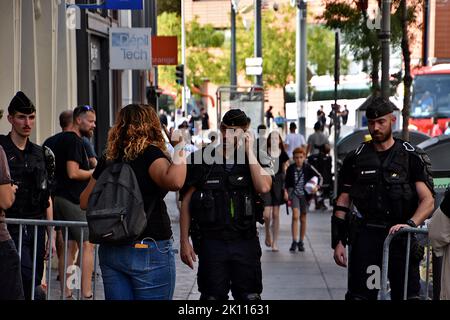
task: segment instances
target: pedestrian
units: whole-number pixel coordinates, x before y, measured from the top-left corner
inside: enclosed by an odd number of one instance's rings
[[[316,192],[321,184],[321,175],[315,168],[305,161],[306,159],[306,151],[304,147],[294,149],[293,153],[294,163],[289,166],[286,172],[285,189],[286,187],[286,197],[292,202],[292,222],[291,226],[292,242],[289,251],[294,253],[298,248],[298,251],[303,252],[304,250],[304,240],[306,233],[306,223],[309,195]],[[317,181],[314,190],[306,190],[306,184],[311,181]],[[299,233],[299,222],[300,224],[300,236]]]
[[[265,236],[265,244],[267,247],[271,247],[272,251],[277,252],[279,251],[278,243],[279,225],[280,221],[279,218],[280,206],[285,203],[285,188],[284,190],[286,168],[289,164],[289,158],[284,149],[283,141],[281,135],[276,131],[272,131],[267,138],[267,151],[270,157],[272,158],[276,172],[272,180],[272,186],[270,191],[262,195],[262,198],[264,202],[264,214]]]
[[[446,135],[450,135],[450,121],[448,121],[447,124],[446,129],[444,133]]]
[[[63,132],[70,131],[72,130],[73,120],[73,110],[65,110],[60,113],[59,117],[59,121],[62,132],[60,132],[48,138],[44,141],[43,146],[50,148],[54,153],[59,139],[63,134]],[[82,137],[82,138],[86,153],[89,161],[89,165],[91,169],[95,168],[97,164],[97,155],[88,137]]]
[[[10,103],[8,109],[8,120],[11,125],[11,130],[6,136],[0,135],[0,144],[3,148],[7,157],[12,181],[18,186],[15,196],[15,202],[6,212],[6,218],[33,219],[42,219],[53,220],[52,201],[48,184],[49,178],[53,173],[50,169],[54,167],[54,156],[49,148],[43,148],[31,142],[29,138],[35,124],[36,114],[36,109],[33,103],[23,92],[18,91]],[[18,225],[9,224],[8,229],[10,234],[15,243],[16,248],[21,251],[21,273],[25,299],[31,300],[31,293],[34,287],[35,293],[34,298],[42,298],[43,290],[41,286],[44,269],[44,261],[49,253],[48,249],[53,250],[55,238],[52,234],[52,243],[46,244],[45,230],[49,238],[53,230],[52,226],[47,228],[42,226],[37,228],[37,242],[34,244],[34,228],[29,225],[22,225],[22,236]],[[35,258],[35,281],[33,284],[33,272],[34,256]],[[21,247],[18,246],[21,238]],[[33,249],[36,244],[36,250]]]
[[[447,188],[444,198],[439,208],[434,213],[429,224],[428,225],[429,237],[433,251],[437,257],[442,257],[440,300],[450,300],[450,188]]]
[[[293,150],[300,147],[305,147],[306,143],[305,139],[303,135],[299,133],[296,133],[297,126],[295,122],[291,122],[289,128],[290,132],[286,137],[285,141],[286,147],[286,151],[290,159],[294,158],[293,157]]]
[[[369,268],[376,266],[381,269],[384,241],[388,234],[392,234],[405,227],[418,227],[429,216],[434,207],[433,184],[429,159],[425,152],[407,142],[393,138],[392,131],[396,118],[393,114],[393,103],[379,96],[365,109],[371,140],[363,143],[346,157],[339,173],[339,188],[337,200],[332,218],[332,245],[335,263],[343,267],[347,266],[346,244],[351,244],[348,288],[346,300],[377,300],[378,288],[366,286],[372,273]],[[403,296],[406,247],[406,235],[400,235],[393,239],[390,247],[389,276],[392,300],[401,300]],[[419,279],[419,263],[423,255],[416,239],[412,236],[408,278],[408,288],[407,297],[412,300],[418,297],[420,288]],[[350,203],[353,203],[356,211],[351,212]],[[351,227],[347,227],[346,217]]]
[[[144,208],[147,212],[152,201],[157,200],[152,212],[147,213],[148,218],[146,227],[138,239],[130,244],[118,245],[100,244],[99,251],[99,261],[101,269],[106,300],[168,300],[173,298],[175,283],[175,257],[173,247],[173,237],[170,220],[164,198],[168,192],[180,189],[184,182],[186,175],[186,163],[184,151],[184,142],[179,143],[175,148],[173,162],[167,153],[160,123],[157,115],[152,107],[143,105],[130,104],[120,110],[116,122],[109,132],[106,151],[80,198],[80,204],[83,209],[87,208],[88,200],[97,180],[108,165],[119,162],[125,162],[130,165],[136,176],[144,203]]]
[[[319,191],[313,195],[316,210],[326,210],[328,209],[324,202],[325,200],[325,194],[329,194],[331,183],[331,157],[329,156],[330,148],[330,143],[328,139],[321,130],[321,124],[317,121],[314,126],[314,130],[315,132],[308,137],[307,153],[308,157],[308,163],[312,164],[320,173],[323,179],[323,183]]]
[[[437,118],[433,118],[433,125],[431,131],[431,136],[434,137],[442,135],[443,133],[438,123],[438,119]]]
[[[210,123],[209,116],[205,108],[206,107],[201,107],[201,116],[202,126],[202,130],[209,130],[210,128]]]
[[[326,123],[326,115],[324,111],[323,110],[323,105],[321,105],[319,110],[317,112],[317,122],[321,123],[320,124],[320,129],[323,133]]]
[[[56,169],[56,182],[54,202],[55,215],[61,220],[70,221],[79,221],[86,222],[86,215],[84,210],[80,209],[80,195],[88,183],[93,171],[90,167],[87,154],[84,146],[82,137],[92,137],[95,127],[96,117],[96,113],[93,107],[85,105],[76,107],[73,112],[73,122],[71,131],[63,132],[55,147]],[[75,244],[69,242],[77,242],[79,248],[83,247],[83,255],[77,259],[82,259],[81,291],[83,299],[92,299],[92,274],[94,266],[94,245],[88,241],[89,237],[89,233],[87,228],[83,228],[83,240],[80,227],[68,227],[69,248],[76,248]],[[67,298],[72,298],[72,293],[70,289],[64,290]],[[68,251],[68,257],[73,257],[76,253]]]
[[[348,120],[349,111],[348,110],[347,105],[344,105],[344,109],[341,113],[341,116],[343,125],[346,125]]]
[[[321,126],[320,122],[316,122],[314,126],[314,133],[309,136],[307,142],[307,152],[306,150],[307,155],[313,155],[321,153],[326,153],[325,151],[330,149],[330,143],[328,139],[323,133],[321,130]]]
[[[332,104],[332,109],[329,114],[328,117],[330,118],[329,129],[329,135],[331,135],[332,129],[333,126],[336,125],[335,130],[335,135],[334,140],[337,141],[340,135],[341,123],[341,118],[340,105],[336,104]]]
[[[65,110],[60,113],[59,118],[60,127],[62,131],[48,138],[44,141],[43,146],[50,148],[55,154],[56,150],[56,147],[60,138],[62,137],[64,132],[72,131],[73,121],[73,110]],[[65,270],[64,269],[64,239],[62,231],[60,227],[55,227],[56,235],[56,250],[58,258],[58,265],[59,273],[58,277],[61,286],[61,290],[63,290],[63,279]],[[89,138],[83,136],[82,140],[87,156],[88,156],[89,166],[92,170],[97,164],[97,156]],[[68,258],[67,266],[73,265],[78,248],[76,241],[69,241]],[[54,194],[55,181],[52,181],[52,197]],[[59,218],[55,214],[54,219],[59,221]],[[70,291],[67,287],[66,291]]]
[[[17,185],[13,184],[10,174],[7,158],[3,149],[0,145],[0,301],[5,300],[23,300],[24,296],[21,273],[20,259],[13,240],[12,240],[5,223],[5,210],[11,207],[14,202]]]
[[[274,106],[269,106],[268,110],[265,113],[266,124],[267,128],[270,128],[271,126],[271,120],[275,119],[274,118],[272,111],[273,107]]]
[[[159,111],[159,119],[161,124],[167,127],[168,125],[168,118],[165,110],[161,108]]]
[[[231,109],[224,116],[220,125],[221,144],[212,150],[204,149],[191,154],[186,183],[183,189],[182,207],[180,219],[180,244],[182,261],[192,269],[197,255],[199,260],[197,279],[201,300],[227,300],[230,289],[234,299],[239,301],[260,300],[262,289],[261,250],[256,227],[256,221],[262,222],[263,206],[257,194],[270,191],[272,170],[270,159],[267,157],[259,164],[254,153],[251,135],[247,132],[248,122],[246,114],[239,109]],[[193,246],[188,239],[191,235]]]

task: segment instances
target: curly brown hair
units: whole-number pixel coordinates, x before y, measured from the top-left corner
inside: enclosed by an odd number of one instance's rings
[[[163,137],[160,122],[155,110],[151,107],[146,105],[130,104],[121,109],[114,125],[109,131],[106,153],[106,160],[115,160],[122,156],[121,160],[130,161],[135,159],[151,144],[155,145],[164,152],[166,149],[165,141]]]

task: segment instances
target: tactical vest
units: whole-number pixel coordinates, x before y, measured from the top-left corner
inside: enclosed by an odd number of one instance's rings
[[[350,190],[350,195],[355,206],[366,221],[370,221],[379,222],[385,224],[391,224],[402,223],[411,218],[418,206],[418,198],[415,186],[415,182],[410,181],[409,167],[410,155],[416,150],[411,145],[400,140],[396,139],[391,151],[382,164],[372,143],[364,143],[356,150],[353,165],[354,174],[357,178]]]
[[[262,221],[262,214],[264,207],[261,199],[255,192],[248,164],[235,164],[231,172],[225,171],[225,164],[214,164],[210,165],[202,164],[204,178],[195,186],[196,190],[193,194],[190,203],[190,210],[193,221],[198,224],[201,235],[206,238],[224,239],[229,238],[249,238],[256,235],[256,221]]]
[[[11,177],[14,184],[19,185],[15,195],[15,200],[11,208],[6,211],[6,216],[9,218],[39,219],[43,217],[46,209],[49,205],[48,201],[50,193],[48,186],[47,164],[43,148],[33,143],[28,142],[24,151],[20,152],[14,144],[9,136],[0,135],[0,142],[7,156]]]

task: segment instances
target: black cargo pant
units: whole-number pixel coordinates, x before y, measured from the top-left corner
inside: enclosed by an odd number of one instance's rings
[[[21,263],[21,269],[23,288],[26,300],[31,300],[31,296],[33,269],[34,232],[34,226],[27,225],[23,225],[22,230],[22,240]],[[36,269],[34,286],[35,288],[40,285],[43,277],[45,252],[45,226],[40,226],[37,233],[36,262]],[[19,225],[8,225],[8,229],[12,239],[13,239],[18,252],[19,252]],[[43,299],[35,294],[35,299]]]
[[[198,254],[199,260],[198,275],[198,287],[201,294],[200,300],[228,300],[228,294],[231,289],[234,300],[258,300],[262,291],[261,249],[258,236],[250,239],[222,240],[202,239],[199,244],[199,250]]]
[[[352,244],[349,260],[349,272],[348,291],[346,295],[346,300],[376,300],[379,292],[379,286],[377,289],[377,284],[381,284],[381,272],[384,241],[388,234],[389,228],[384,227],[362,226]],[[394,238],[391,243],[390,247],[388,275],[391,291],[391,300],[399,300],[403,299],[406,253],[407,235],[403,234]],[[419,265],[421,260],[419,247],[417,241],[414,236],[411,236],[411,252],[409,265],[407,299],[415,299],[419,297],[420,286]],[[379,275],[380,279],[374,279]],[[378,271],[373,271],[378,267]]]
[[[24,294],[22,284],[21,272],[20,265],[20,260],[14,244],[13,240],[8,240],[0,242],[0,300],[24,300]]]

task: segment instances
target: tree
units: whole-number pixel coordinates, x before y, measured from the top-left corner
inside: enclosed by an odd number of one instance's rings
[[[196,19],[187,25],[186,30],[186,56],[187,64],[185,67],[185,71],[187,79],[187,86],[199,86],[203,80],[207,78],[214,83],[223,83],[228,82],[229,58],[227,59],[224,49],[224,45],[225,37],[222,31],[218,31],[210,25],[201,26]],[[158,35],[174,35],[178,37],[179,58],[181,55],[181,18],[175,13],[169,13],[165,12],[158,16]],[[175,70],[174,66],[159,66],[159,82],[161,87],[175,88]]]
[[[331,0],[326,3],[326,8],[322,16],[317,18],[325,21],[325,25],[331,29],[340,29],[344,37],[344,40],[354,55],[357,61],[370,61],[372,85],[372,92],[380,91],[379,74],[381,59],[381,45],[378,36],[378,30],[374,28],[369,29],[367,23],[369,18],[368,9],[368,0],[356,0],[352,3],[341,0]],[[402,25],[401,10],[399,4],[401,0],[393,0],[391,19],[391,44],[394,49],[399,49],[404,34]],[[415,24],[416,18],[411,10],[407,17],[407,25]],[[379,0],[378,5],[382,2]]]
[[[309,64],[315,67],[315,73],[318,75],[332,75],[334,71],[334,58],[335,52],[334,43],[334,33],[330,30],[321,25],[314,25],[308,27],[307,39],[308,59]],[[341,55],[340,68],[342,74],[347,74],[349,62],[346,57]]]
[[[174,13],[180,16],[181,16],[181,1],[179,0],[161,0],[159,1],[155,0],[153,1],[157,1],[157,14],[159,15],[165,12],[166,13]]]
[[[409,41],[408,26],[409,22],[416,20],[414,7],[419,5],[421,1],[419,1],[408,8],[406,0],[401,0],[397,14],[399,15],[399,19],[401,23],[402,36],[402,40],[401,45],[404,62],[405,74],[403,78],[404,86],[404,94],[402,114],[403,118],[402,139],[409,141],[409,132],[408,127],[411,102],[411,87],[412,83],[411,68],[411,57]]]
[[[271,10],[266,10],[262,16],[262,30],[263,72],[263,82],[265,86],[284,87],[289,76],[295,75],[295,25],[291,25],[292,17],[295,16],[295,10],[287,5],[279,6],[277,13]],[[238,70],[245,70],[245,58],[254,57],[254,25],[248,30],[243,27],[242,17],[238,15],[236,32],[237,38],[237,64]],[[251,82],[253,77],[247,77]]]

